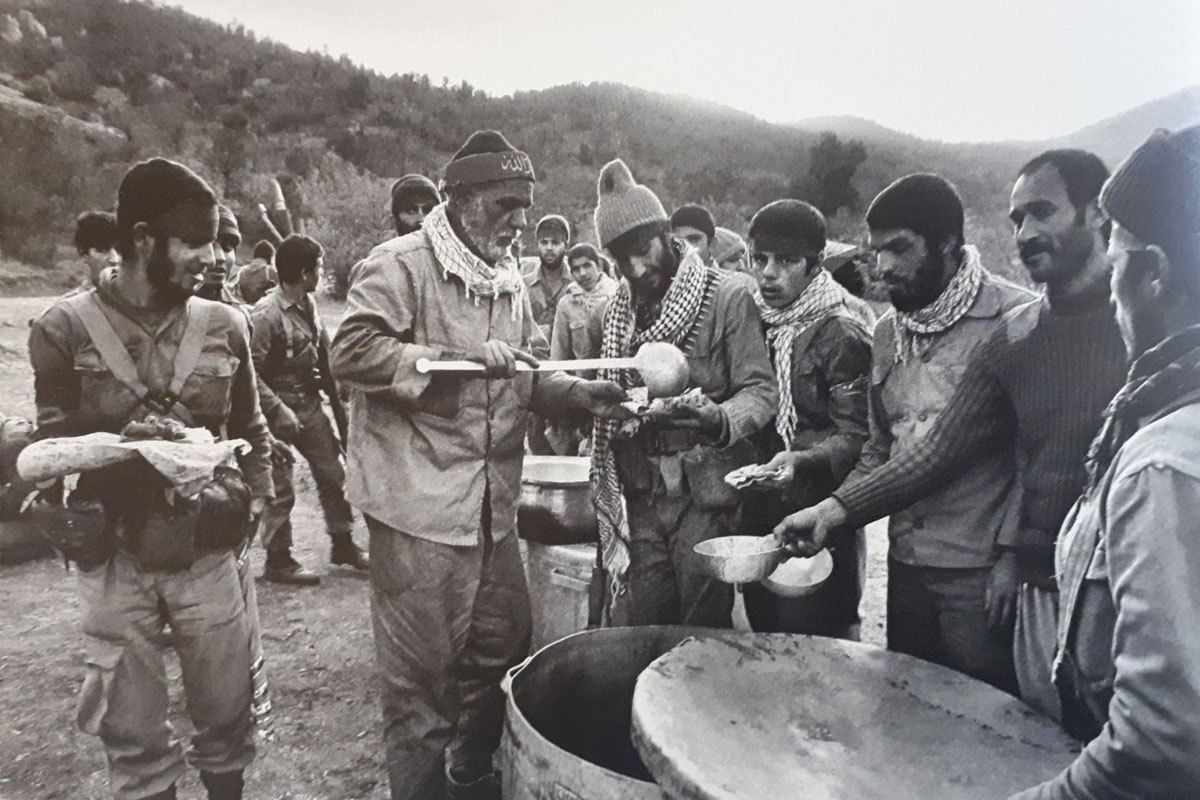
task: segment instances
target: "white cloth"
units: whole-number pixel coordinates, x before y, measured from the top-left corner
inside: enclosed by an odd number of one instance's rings
[[[104,467],[141,456],[174,487],[179,496],[189,497],[199,492],[212,477],[216,467],[232,460],[236,454],[249,449],[249,444],[243,439],[216,441],[209,430],[198,428],[187,429],[187,438],[179,441],[167,441],[154,439],[123,441],[118,434],[99,432],[76,437],[51,438],[32,443],[18,456],[17,471],[24,480],[39,482]]]

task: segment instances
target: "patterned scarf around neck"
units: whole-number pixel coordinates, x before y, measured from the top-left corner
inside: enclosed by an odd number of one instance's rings
[[[653,341],[668,342],[684,349],[705,304],[710,301],[716,283],[715,272],[707,269],[694,249],[687,246],[683,251],[679,268],[664,297],[660,316],[650,327],[636,332],[634,304],[628,283],[622,280],[604,315],[602,343],[600,357],[631,357],[642,344]],[[611,581],[614,597],[624,589],[629,565],[628,526],[623,493],[610,444],[618,427],[617,421],[596,419],[594,426],[591,472],[591,486],[599,523],[602,563]],[[628,370],[600,370],[598,379],[615,381],[626,389],[635,385],[635,374]]]
[[[779,384],[779,406],[776,418],[776,428],[786,448],[790,448],[798,421],[792,390],[792,357],[795,338],[832,312],[842,311],[846,317],[863,326],[869,332],[871,323],[860,316],[857,309],[847,301],[848,292],[824,268],[818,268],[811,282],[791,304],[782,308],[768,307],[757,288],[754,293],[754,299],[763,321],[767,325],[766,336],[772,351],[776,378]]]
[[[949,284],[933,303],[911,312],[896,311],[896,362],[902,364],[910,356],[919,357],[932,345],[936,335],[944,332],[957,323],[973,305],[981,289],[984,272],[978,250],[972,245],[963,246],[963,262]]]
[[[1192,326],[1166,339],[1134,361],[1125,384],[1117,393],[1104,412],[1102,428],[1089,448],[1086,464],[1088,494],[1096,489],[1120,448],[1138,429],[1142,418],[1154,415],[1191,392],[1200,390],[1200,326]]]
[[[487,264],[472,252],[459,238],[452,228],[444,202],[432,210],[426,217],[422,226],[430,241],[436,258],[447,280],[451,274],[457,277],[464,283],[466,297],[473,297],[476,303],[481,299],[495,299],[505,295],[513,296],[512,311],[514,320],[520,315],[522,306],[521,297],[525,287],[516,258],[509,253],[493,267]]]

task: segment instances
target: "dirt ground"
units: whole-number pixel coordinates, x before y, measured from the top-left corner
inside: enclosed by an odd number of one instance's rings
[[[320,587],[295,589],[259,581],[257,588],[274,712],[274,740],[261,743],[258,758],[247,772],[247,797],[280,800],[383,798],[387,797],[370,627],[367,580],[328,567],[329,552],[311,480],[302,464],[297,465],[297,506],[293,516],[297,559],[324,575]],[[0,569],[0,800],[99,800],[110,797],[100,741],[75,729],[75,701],[82,679],[84,651],[73,577],[53,558]],[[28,321],[48,305],[49,298],[0,298],[0,413],[33,416],[32,381],[26,350]],[[879,525],[869,530],[868,590],[863,603],[863,640],[882,645],[886,539]],[[173,724],[182,736],[189,735],[177,664],[168,656]],[[179,784],[181,800],[198,800],[206,796],[193,771]],[[321,311],[332,329],[342,312],[337,302],[322,301]],[[257,547],[252,556],[256,575],[262,572],[263,552]],[[354,538],[365,546],[367,533],[360,528]]]

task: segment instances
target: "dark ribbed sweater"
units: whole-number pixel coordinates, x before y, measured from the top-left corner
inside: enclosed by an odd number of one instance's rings
[[[1053,305],[1045,297],[1011,310],[994,338],[977,350],[960,387],[926,439],[902,452],[893,452],[888,462],[867,476],[835,491],[834,496],[848,509],[850,525],[860,526],[909,506],[950,478],[963,459],[978,448],[1012,447],[1015,441],[1023,488],[1021,524],[1014,541],[998,541],[999,546],[1016,548],[1022,579],[1046,586],[1053,586],[1053,549],[1059,527],[1083,487],[1085,453],[1100,424],[1103,409],[1124,381],[1127,368],[1125,351],[1106,293],[1069,306],[1059,302]]]

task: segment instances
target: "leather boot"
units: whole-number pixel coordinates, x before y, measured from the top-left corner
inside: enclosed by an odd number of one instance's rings
[[[358,571],[365,572],[369,569],[369,560],[367,556],[352,540],[350,533],[332,535],[332,542],[330,562],[331,566],[347,566]]]
[[[446,800],[501,800],[501,785],[498,773],[494,771],[486,774],[479,778],[464,783],[457,780],[448,765],[446,771]]]
[[[200,775],[201,780],[207,791],[209,800],[242,800],[244,784],[243,770],[218,773],[210,772],[201,770]]]

